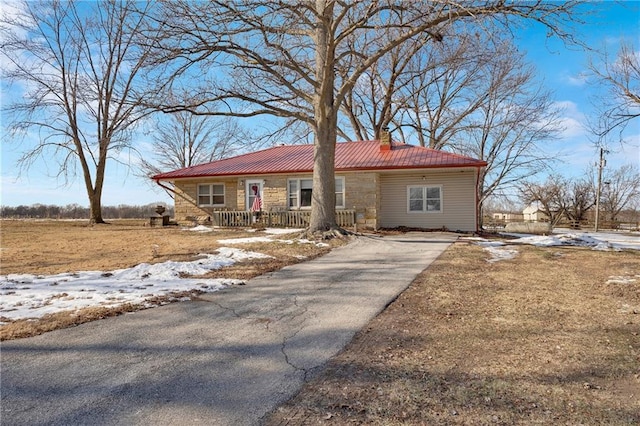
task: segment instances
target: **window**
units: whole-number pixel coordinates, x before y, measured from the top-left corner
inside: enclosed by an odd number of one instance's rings
[[[441,186],[408,186],[407,189],[408,198],[407,207],[409,213],[438,213],[442,212],[442,191]]]
[[[344,189],[344,178],[340,177],[336,179],[335,183],[336,199],[336,207],[340,208],[344,208],[345,204]]]
[[[289,181],[288,192],[288,207],[291,208],[296,208],[298,205],[298,187],[299,181],[297,180],[291,180]]]
[[[313,184],[311,179],[301,179],[299,182],[299,188],[300,200],[299,207],[311,207],[312,195],[312,190]]]
[[[288,207],[292,209],[303,208],[310,208],[312,199],[313,183],[312,179],[290,179],[288,182]],[[337,177],[335,182],[336,192],[336,208],[344,208],[345,202],[345,192],[344,177]]]
[[[225,191],[224,184],[199,184],[198,187],[198,206],[225,206]]]

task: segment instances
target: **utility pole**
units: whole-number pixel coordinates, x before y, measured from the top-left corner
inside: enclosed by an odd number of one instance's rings
[[[609,152],[603,149],[605,148],[600,148],[600,157],[598,167],[598,174],[597,185],[596,200],[595,223],[595,232],[598,232],[599,228],[599,222],[600,200],[601,195],[602,175],[603,169],[607,163],[603,155]]]

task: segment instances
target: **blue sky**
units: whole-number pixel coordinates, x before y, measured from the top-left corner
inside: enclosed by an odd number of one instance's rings
[[[564,108],[564,124],[566,128],[561,139],[550,144],[549,149],[556,148],[561,154],[556,170],[566,176],[583,176],[585,169],[597,163],[598,151],[593,144],[593,137],[584,127],[585,120],[593,114],[594,106],[601,97],[610,95],[597,90],[587,79],[587,65],[590,56],[597,63],[596,54],[574,47],[568,47],[557,39],[547,39],[543,28],[534,26],[519,32],[516,36],[517,45],[526,52],[529,62],[535,65],[546,86],[554,92],[555,101]],[[583,7],[587,12],[584,24],[576,27],[578,37],[591,49],[606,50],[611,57],[616,54],[621,41],[633,44],[636,50],[640,49],[640,1],[606,1],[593,3]],[[608,141],[607,167],[615,168],[633,162],[640,167],[640,123],[637,119],[622,135],[626,143],[620,146],[618,134],[614,133]]]
[[[556,170],[566,176],[580,176],[597,161],[598,153],[587,130],[583,127],[586,117],[592,114],[594,98],[597,103],[597,93],[585,77],[590,53],[573,46],[567,47],[559,40],[546,38],[546,29],[539,26],[531,26],[517,30],[515,34],[517,44],[521,50],[527,52],[528,61],[536,66],[540,77],[554,94],[555,101],[564,108],[563,121],[566,128],[560,140],[549,143],[549,152],[561,152]],[[21,175],[15,163],[24,148],[18,143],[8,143],[4,124],[6,119],[3,115],[0,130],[1,140],[0,205],[14,205],[38,203],[64,205],[74,203],[86,206],[88,202],[81,176],[67,183],[54,177],[57,171],[55,162],[40,161]],[[633,43],[636,49],[640,49],[640,1],[608,2],[594,2],[585,7],[590,13],[585,17],[586,23],[577,27],[579,38],[593,49],[605,49],[612,54],[616,53],[621,40]],[[125,165],[112,161],[108,165],[102,205],[134,204],[138,205],[159,202],[173,202],[166,193],[145,179],[138,177]],[[607,167],[617,168],[624,164],[633,163],[640,166],[640,122],[635,121],[624,134],[626,144],[620,145],[617,140],[610,140],[610,152],[607,158]],[[14,93],[2,92],[0,96],[0,103],[5,104],[8,96]],[[141,135],[135,143],[143,144],[149,141],[149,136]]]

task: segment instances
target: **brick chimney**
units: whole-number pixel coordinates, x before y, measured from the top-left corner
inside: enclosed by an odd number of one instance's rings
[[[390,132],[388,127],[383,127],[380,136],[380,152],[390,151],[392,149],[391,138]]]

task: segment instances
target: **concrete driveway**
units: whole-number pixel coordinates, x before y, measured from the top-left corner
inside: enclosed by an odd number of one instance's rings
[[[317,373],[329,358],[342,349],[359,329],[380,312],[458,237],[453,233],[409,233],[390,237],[361,237],[325,256],[252,279],[246,285],[203,296],[202,300],[178,303],[85,324],[35,337],[1,343],[1,425],[255,425],[267,413],[293,396],[303,383]]]

